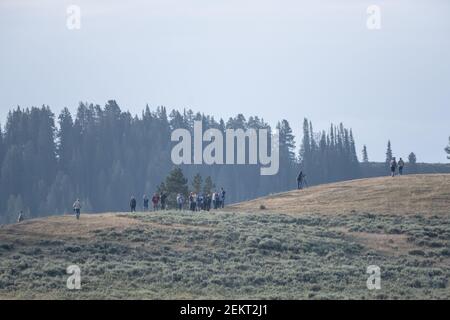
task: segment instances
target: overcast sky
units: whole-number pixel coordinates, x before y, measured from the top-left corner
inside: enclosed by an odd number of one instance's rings
[[[317,130],[328,129],[330,122],[342,122],[354,130],[359,155],[363,144],[367,145],[370,160],[383,160],[388,138],[392,141],[394,155],[405,158],[413,150],[421,162],[447,162],[444,150],[450,131],[450,1],[442,0],[224,0],[0,0],[0,124],[4,125],[8,110],[18,105],[25,107],[48,105],[57,113],[65,106],[74,112],[80,100],[103,105],[110,99],[115,99],[123,109],[139,114],[147,103],[152,107],[164,105],[170,109],[187,107],[226,119],[238,113],[261,116],[272,125],[282,118],[289,119],[299,142],[303,117],[309,117]],[[81,30],[69,30],[66,25],[67,16],[66,9],[71,3],[81,7]],[[373,4],[381,7],[381,30],[369,30],[366,25],[368,6]]]

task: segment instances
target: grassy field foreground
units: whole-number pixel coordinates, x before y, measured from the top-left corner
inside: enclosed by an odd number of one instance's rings
[[[0,227],[0,299],[17,298],[82,299],[100,298],[143,299],[225,298],[244,299],[250,298],[285,299],[376,299],[450,298],[449,280],[450,274],[450,213],[424,216],[420,214],[396,215],[357,212],[335,215],[303,214],[298,216],[268,212],[251,214],[230,212],[198,213],[168,211],[153,213],[82,215],[80,222],[72,216],[60,216],[34,220]],[[66,268],[74,263],[81,268],[82,289],[73,291],[66,289]],[[378,265],[381,270],[381,289],[369,291],[366,286],[368,265]]]

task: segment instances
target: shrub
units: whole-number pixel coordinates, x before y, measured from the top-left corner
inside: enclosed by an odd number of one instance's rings
[[[9,251],[13,249],[15,247],[11,244],[5,243],[1,244],[0,245],[0,249],[2,250]]]
[[[282,246],[280,241],[270,238],[266,238],[262,240],[261,240],[259,244],[259,248],[263,249],[272,250],[280,250]]]
[[[410,286],[414,288],[422,288],[423,286],[422,282],[418,279],[416,279],[410,282]]]
[[[422,250],[412,250],[408,252],[410,255],[414,255],[425,256],[425,252]]]

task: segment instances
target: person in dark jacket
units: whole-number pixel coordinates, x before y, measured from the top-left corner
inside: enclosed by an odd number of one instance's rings
[[[390,162],[391,176],[392,177],[394,177],[396,172],[397,164],[396,159],[394,156]]]
[[[214,209],[216,209],[216,211],[219,207],[220,201],[219,199],[220,197],[218,192],[214,192],[213,197]]]
[[[221,187],[221,192],[220,197],[221,195],[220,201],[221,201],[220,205],[221,203],[221,208],[224,208],[225,201],[225,197],[226,191],[222,188]]]
[[[130,206],[131,212],[136,212],[136,200],[134,196],[132,196],[130,200]]]
[[[161,210],[165,210],[166,208],[166,202],[167,196],[164,192],[162,193],[161,194],[160,198],[161,206]]]
[[[206,211],[210,211],[211,207],[212,198],[210,193],[209,192],[206,196],[205,205],[205,209]]]
[[[302,189],[303,187],[304,180],[305,176],[301,170],[297,177],[297,185],[298,189]]]
[[[144,211],[148,211],[149,207],[149,199],[146,194],[145,196],[144,194],[143,199],[143,205]]]

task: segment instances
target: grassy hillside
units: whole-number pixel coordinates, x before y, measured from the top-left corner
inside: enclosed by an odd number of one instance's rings
[[[361,210],[350,200],[348,208],[334,200],[336,215],[325,203],[318,203],[313,211],[287,209],[281,205],[276,211],[264,200],[269,209],[246,214],[242,208],[259,206],[261,200],[238,205],[233,209],[241,212],[222,212],[198,213],[169,211],[153,213],[82,215],[80,222],[71,215],[32,220],[0,227],[0,298],[48,298],[55,299],[124,298],[162,299],[175,298],[210,298],[345,299],[450,298],[450,208],[448,204],[449,176],[414,177],[428,185],[428,179],[441,182],[441,187],[433,191],[429,209],[424,205],[409,211],[403,208],[403,202],[391,202],[392,213],[381,212],[384,207],[374,204],[373,211],[365,201],[359,202]],[[81,268],[82,289],[77,292],[66,289],[66,268],[74,263]],[[356,194],[355,189],[342,187],[359,183],[363,191],[371,181],[362,180],[319,187],[322,193],[331,196],[336,192]],[[378,265],[381,269],[381,290],[368,291],[366,268],[370,265]],[[270,197],[274,201],[285,202],[297,193],[297,201],[307,203],[303,196],[313,198],[312,189]],[[392,186],[410,188],[410,180],[401,178],[392,180]],[[417,184],[416,198],[423,197],[422,184]],[[319,206],[325,209],[320,214]]]
[[[331,214],[358,212],[366,212],[384,214],[397,214],[401,215],[408,214],[443,214],[450,213],[450,174],[428,174],[426,175],[411,175],[391,177],[383,177],[354,180],[316,186],[309,188],[267,196],[228,207],[229,210],[251,212],[260,211],[261,205],[272,211],[279,213],[300,214],[310,213]]]

